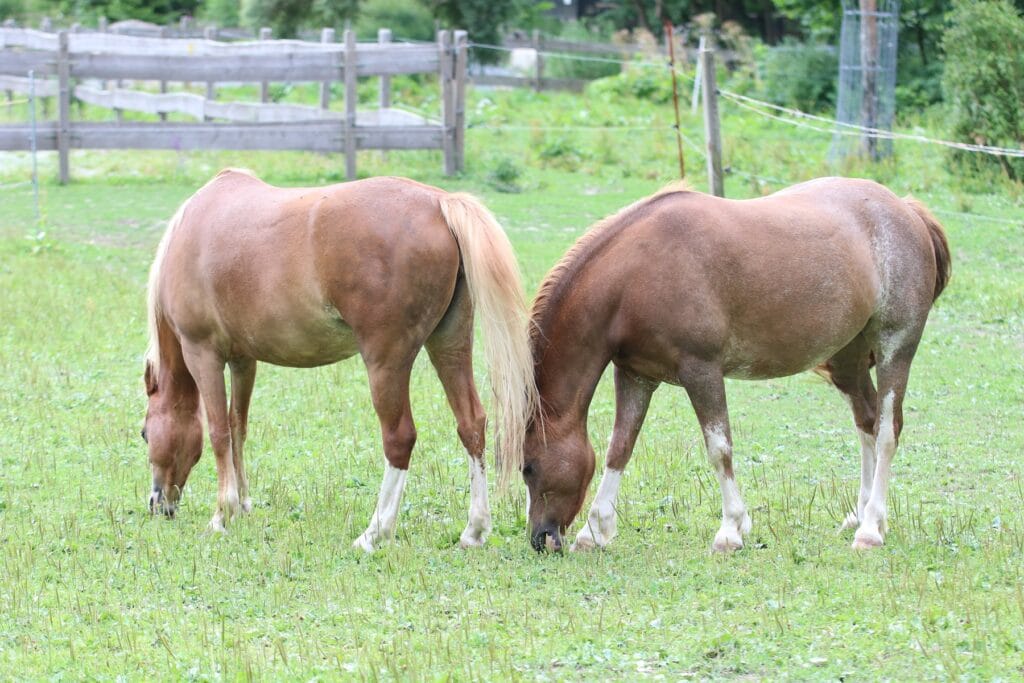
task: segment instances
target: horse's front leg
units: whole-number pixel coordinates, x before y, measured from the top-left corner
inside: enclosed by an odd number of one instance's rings
[[[570,549],[574,551],[604,547],[613,539],[617,532],[616,499],[623,472],[631,456],[657,383],[637,378],[616,365],[614,373],[616,397],[616,415],[612,435],[606,457],[605,467],[596,497],[593,501],[585,524]]]
[[[720,486],[722,498],[722,522],[711,547],[717,552],[726,552],[743,548],[743,536],[751,530],[751,521],[735,480],[732,464],[732,446],[723,375],[719,368],[710,364],[695,361],[686,364],[681,378],[695,411],[703,433],[709,461],[716,473]]]
[[[232,458],[237,480],[241,511],[246,514],[252,510],[252,504],[244,462],[243,449],[247,434],[248,412],[256,375],[256,361],[249,359],[230,362],[229,366],[231,373],[231,392],[230,417]]]
[[[405,484],[410,457],[416,440],[416,433],[409,401],[410,361],[397,367],[391,367],[369,361],[367,366],[373,403],[380,422],[384,452],[387,463],[376,507],[367,529],[354,541],[353,546],[372,553],[380,542],[391,538],[395,530],[400,503]]]
[[[240,500],[237,475],[232,452],[232,433],[228,411],[224,373],[225,361],[209,349],[189,343],[183,343],[183,356],[189,371],[195,379],[205,407],[211,444],[215,455],[218,480],[218,493],[217,506],[209,525],[210,531],[225,532],[227,523],[240,511]]]

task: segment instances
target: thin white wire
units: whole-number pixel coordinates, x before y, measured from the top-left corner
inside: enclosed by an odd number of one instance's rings
[[[669,64],[668,60],[655,62],[647,60],[630,60],[618,58],[609,58],[579,55],[572,53],[565,53],[540,50],[536,50],[537,54],[547,57],[553,57],[571,60],[604,63],[610,63],[622,65],[626,64],[640,66],[667,67]],[[511,52],[516,48],[487,44],[471,42],[468,46],[472,47],[507,52]],[[615,52],[614,46],[610,46],[609,52]]]
[[[836,134],[866,136],[880,139],[905,140],[939,145],[962,150],[1009,157],[1024,157],[1024,149],[1017,149],[942,140],[914,134],[901,133],[847,123],[770,103],[719,88],[718,93],[739,105],[766,117],[818,131]],[[801,123],[762,111],[756,107],[764,107],[785,113],[791,116],[813,120],[844,128],[849,130],[829,130]]]

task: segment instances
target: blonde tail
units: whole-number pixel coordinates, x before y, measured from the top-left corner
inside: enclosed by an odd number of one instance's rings
[[[537,392],[528,333],[528,314],[517,261],[507,236],[491,212],[472,196],[462,193],[444,195],[439,198],[441,211],[459,246],[470,293],[484,330],[484,348],[496,407],[495,448],[499,484],[503,489],[521,469],[523,461],[523,443],[527,425],[537,407]]]

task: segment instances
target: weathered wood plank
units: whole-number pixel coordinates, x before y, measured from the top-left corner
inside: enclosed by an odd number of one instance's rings
[[[0,51],[0,74],[7,74],[19,76],[25,76],[31,70],[35,71],[37,76],[56,75],[56,52],[46,52],[32,51],[20,52],[7,49]]]
[[[31,88],[31,83],[29,78],[18,77],[14,76],[0,75],[0,90],[4,90],[26,95],[30,94]],[[36,77],[34,87],[36,97],[53,97],[58,95],[58,82],[54,80],[49,80]]]
[[[31,151],[31,125],[8,125],[0,126],[0,150],[15,151]],[[52,151],[57,149],[57,121],[37,122],[37,149],[43,151]]]

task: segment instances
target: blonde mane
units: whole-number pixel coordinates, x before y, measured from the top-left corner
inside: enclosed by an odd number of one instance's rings
[[[620,224],[623,216],[657,198],[668,194],[694,191],[684,179],[666,185],[653,194],[640,199],[593,224],[570,248],[565,254],[550,270],[542,281],[532,306],[530,318],[530,328],[531,346],[535,351],[542,335],[539,324],[557,293],[561,291],[561,286],[565,278],[576,272],[585,255],[591,252],[602,240],[611,227]]]

